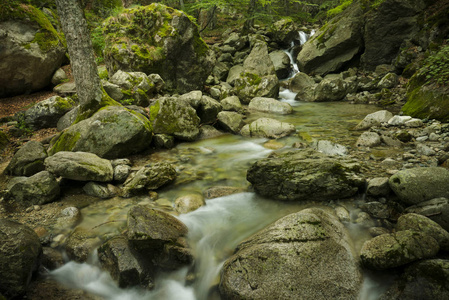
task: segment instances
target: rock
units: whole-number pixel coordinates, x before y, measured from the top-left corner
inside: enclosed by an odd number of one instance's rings
[[[0,131],[0,152],[4,149],[5,149],[9,142],[9,140],[6,134],[1,130]]]
[[[236,112],[227,111],[223,111],[218,114],[218,125],[224,129],[226,131],[228,131],[234,134],[238,134],[242,128],[245,124],[244,120],[244,116]]]
[[[57,94],[62,97],[66,97],[75,95],[77,93],[76,88],[76,83],[74,82],[67,82],[56,86],[53,88],[53,92],[54,92]]]
[[[11,299],[20,297],[24,295],[30,283],[33,273],[39,268],[42,252],[42,248],[38,237],[32,229],[25,225],[12,221],[4,219],[0,219],[0,294]]]
[[[278,121],[278,120],[267,118],[260,118],[251,123],[246,125],[241,129],[240,134],[244,136],[253,137],[279,138],[287,136],[296,131],[296,130],[293,124]]]
[[[29,141],[22,146],[15,154],[5,170],[7,174],[15,176],[30,176],[35,174],[45,169],[44,165],[44,161],[47,156],[47,153],[44,147],[40,142],[34,141]]]
[[[87,184],[83,186],[83,191],[88,195],[100,198],[105,199],[111,198],[118,195],[118,188],[117,188],[112,185],[108,184],[101,184],[94,182],[88,182]]]
[[[221,131],[210,125],[202,125],[200,129],[200,134],[199,139],[206,139],[215,138],[219,136],[226,134]]]
[[[278,114],[291,114],[293,111],[293,109],[290,104],[289,104],[285,102],[281,102],[273,98],[255,97],[250,102],[248,106],[248,109],[252,110]]]
[[[357,261],[353,255],[349,238],[344,228],[335,216],[320,209],[313,208],[305,210],[286,216],[242,242],[237,248],[235,254],[228,259],[223,266],[219,288],[222,298],[227,299],[356,299],[362,282],[361,276]]]
[[[248,37],[244,35],[240,35],[240,34],[236,32],[232,32],[229,36],[224,42],[223,44],[231,47],[237,49],[235,50],[239,51],[246,47],[248,43]]]
[[[391,118],[388,122],[389,125],[396,126],[400,126],[406,124],[404,123],[412,119],[412,117],[408,116],[403,116],[395,115],[395,116]]]
[[[220,81],[224,81],[227,79],[228,71],[229,73],[229,68],[224,62],[218,61],[215,65],[212,71],[212,74]]]
[[[222,109],[225,111],[231,111],[240,112],[244,109],[243,108],[238,97],[236,96],[230,96],[225,98],[219,103],[222,105]]]
[[[433,149],[428,146],[427,146],[423,144],[417,144],[416,147],[417,152],[422,155],[429,156],[434,156],[436,153]]]
[[[200,37],[197,25],[183,12],[155,2],[148,6],[142,6],[126,9],[116,18],[109,18],[104,26],[105,42],[104,57],[108,72],[112,74],[119,70],[141,72],[148,74],[156,73],[160,75],[167,85],[167,89],[181,93],[202,89],[205,82],[215,63],[215,57],[204,41]]]
[[[93,153],[101,157],[110,158],[114,158],[121,157],[142,151],[150,145],[152,134],[152,127],[148,120],[144,116],[140,114],[120,106],[109,106],[100,110],[91,117],[75,124],[66,129],[56,138],[52,140],[48,152],[51,155],[60,151],[80,151]]]
[[[153,137],[153,144],[154,144],[156,148],[163,149],[170,149],[174,147],[175,145],[175,138],[172,136],[164,134],[155,134]]]
[[[85,152],[73,152],[61,151],[47,158],[44,163],[47,170],[57,176],[69,179],[81,181],[96,181],[105,182],[112,181],[113,177],[113,170],[111,162],[109,160],[103,159],[94,154]]]
[[[270,58],[268,53],[268,49],[266,43],[262,42],[257,42],[252,48],[251,52],[245,60],[243,65],[245,72],[249,73],[254,74],[260,77],[271,75],[276,75],[275,71],[274,66]]]
[[[418,204],[425,201],[441,197],[449,197],[449,190],[445,188],[449,183],[449,170],[439,167],[420,167],[399,171],[388,180],[391,188],[403,203],[410,205]]]
[[[416,80],[412,81],[411,82],[408,87],[406,97],[407,101],[401,110],[406,115],[422,119],[436,119],[445,122],[449,121],[447,104],[449,100],[449,96],[447,92],[444,88],[433,85],[426,85]]]
[[[333,156],[334,155],[338,155],[343,156],[348,154],[348,150],[345,146],[326,140],[321,140],[313,142],[312,147],[319,152],[324,153],[324,154]]]
[[[200,102],[198,108],[196,109],[198,117],[200,118],[202,124],[209,124],[214,123],[216,122],[218,113],[222,110],[222,107],[220,103],[216,100],[210,97],[206,96],[202,96],[200,100]]]
[[[127,237],[131,246],[139,253],[143,254],[157,266],[162,268],[171,270],[188,265],[193,261],[193,257],[186,243],[185,239],[188,229],[181,221],[167,213],[152,208],[148,205],[136,205],[131,208],[128,213],[128,225]]]
[[[200,118],[197,115],[195,111],[188,103],[173,97],[168,98],[159,98],[150,108],[150,120],[153,126],[154,133],[159,134],[165,134],[172,135],[176,138],[182,140],[193,141],[198,137],[199,133]]]
[[[384,123],[388,122],[392,117],[393,119],[393,114],[390,112],[386,110],[382,110],[367,115],[354,129],[357,130],[365,130],[370,128],[374,126],[379,126],[383,123]]]
[[[234,86],[235,85],[235,81],[239,78],[242,73],[244,73],[244,69],[243,65],[234,65],[234,66],[230,68],[226,81],[226,82],[232,86]]]
[[[420,214],[409,213],[399,217],[396,227],[396,231],[411,230],[416,231],[424,234],[428,236],[432,237],[437,241],[439,245],[441,250],[445,251],[449,251],[449,233],[438,224],[430,219]]]
[[[363,265],[370,269],[381,270],[402,266],[418,260],[432,257],[438,253],[439,249],[438,242],[433,238],[423,233],[410,230],[406,230],[390,234],[383,234],[365,242],[362,247],[360,255]]]
[[[34,205],[40,205],[55,201],[59,196],[60,192],[60,188],[54,176],[50,173],[46,171],[42,171],[30,177],[15,177],[10,180],[7,187],[8,191],[8,195],[18,202],[22,202],[25,206]]]
[[[77,106],[68,112],[58,120],[57,125],[57,129],[58,131],[62,131],[70,126],[75,122],[78,115],[79,110],[79,106]]]
[[[449,200],[445,198],[436,198],[431,200],[427,201],[408,207],[404,212],[411,213],[416,213],[425,216],[439,224],[443,228],[447,231],[449,230]]]
[[[289,56],[285,52],[281,50],[277,50],[270,53],[269,52],[269,56],[274,66],[276,74],[279,80],[280,79],[285,79],[289,77],[291,72],[292,72],[292,64],[291,64]]]
[[[314,89],[314,96],[313,101],[317,102],[336,101],[340,101],[345,97],[348,92],[348,85],[339,74],[330,74],[325,77]]]
[[[62,68],[60,68],[56,70],[52,77],[51,82],[55,86],[62,83],[66,81],[68,81],[68,77],[65,72]]]
[[[449,298],[449,288],[446,286],[449,279],[449,261],[444,259],[430,259],[414,263],[405,269],[405,271],[400,278],[396,279],[393,284],[384,295],[379,298],[381,300],[404,299],[445,299]]]
[[[270,39],[273,42],[277,44],[282,48],[286,48],[290,47],[293,41],[297,40],[298,34],[298,30],[297,26],[293,20],[289,19],[282,19],[277,21],[270,26],[269,30],[266,34]]]
[[[66,50],[64,46],[65,41],[62,34],[56,31],[52,24],[45,14],[40,10],[28,4],[8,2],[2,7],[5,13],[3,14],[0,31],[0,43],[2,46],[0,53],[0,98],[22,94],[29,93],[43,89],[50,84],[53,74],[61,65],[64,59]]]
[[[397,74],[393,73],[388,73],[379,81],[378,85],[377,85],[379,89],[385,89],[383,88],[389,89],[394,88],[399,82],[399,78]]]
[[[247,179],[253,186],[255,191],[263,196],[278,200],[293,201],[322,201],[340,199],[346,198],[356,194],[360,187],[364,186],[365,182],[360,173],[360,164],[353,160],[349,159],[331,157],[314,151],[306,150],[299,150],[297,151],[284,153],[260,160],[253,164],[247,172]]]
[[[43,253],[41,261],[42,266],[51,271],[56,269],[64,265],[64,261],[63,256],[58,250],[48,247],[43,247]]]
[[[195,110],[199,107],[203,95],[201,91],[197,90],[198,91],[192,91],[184,94],[178,97],[179,100],[185,101],[191,105]]]
[[[114,181],[120,182],[120,183],[124,182],[130,173],[131,167],[128,165],[116,165],[118,166],[114,167],[114,173],[113,177]]]
[[[78,262],[85,262],[90,254],[101,244],[101,240],[97,237],[97,233],[91,230],[88,230],[84,228],[78,227],[70,234],[65,245],[65,249],[69,258]]]
[[[377,133],[373,132],[367,132],[369,131],[362,133],[360,137],[358,139],[356,143],[356,146],[359,147],[373,147],[377,146],[381,144],[381,139],[379,135]]]
[[[166,163],[154,163],[154,164],[146,166],[142,168],[133,176],[128,178],[125,182],[123,188],[123,197],[129,197],[144,190],[154,190],[174,181],[177,175],[176,171],[170,164]]]
[[[314,99],[314,92],[317,85],[313,79],[313,78],[302,72],[298,72],[293,78],[290,83],[289,88],[291,91],[297,93],[296,97],[295,95],[295,100],[302,101],[313,101]]]
[[[361,205],[360,206],[361,210],[369,214],[370,217],[378,219],[387,219],[391,218],[391,209],[387,206],[389,205],[376,201],[370,201],[372,202],[367,202]]]
[[[324,26],[317,31],[303,46],[297,57],[299,70],[308,74],[313,73],[320,75],[337,72],[346,64],[350,63],[363,49],[363,39],[362,30],[364,22],[363,11],[359,3],[354,3],[351,8],[345,10],[335,18],[331,20]]]
[[[25,112],[25,122],[29,125],[35,129],[40,129],[45,128],[56,127],[59,119],[63,116],[69,111],[74,108],[75,104],[73,100],[66,98],[62,98],[58,96],[53,96],[36,104],[30,108]]]
[[[119,102],[125,97],[125,95],[122,91],[121,87],[119,85],[115,84],[112,83],[105,80],[102,80],[102,84],[103,88],[108,95],[113,99]]]
[[[388,196],[391,192],[391,190],[389,184],[389,178],[387,177],[377,177],[369,180],[368,183],[367,190],[367,194],[372,196],[381,197]]]
[[[215,186],[207,189],[203,192],[203,194],[206,199],[210,199],[217,198],[234,194],[239,193],[245,192],[246,190],[242,188],[239,188],[231,186]]]
[[[66,207],[66,208],[62,210],[56,220],[55,225],[56,223],[55,228],[61,229],[72,228],[76,226],[82,219],[82,215],[79,209],[75,207]]]
[[[178,213],[183,214],[193,211],[205,205],[206,205],[205,201],[202,195],[198,194],[190,194],[188,195],[187,195],[176,198],[175,203],[175,209]]]

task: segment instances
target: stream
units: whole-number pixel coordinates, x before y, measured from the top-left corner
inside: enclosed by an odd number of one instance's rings
[[[294,124],[297,130],[297,134],[274,141],[276,147],[272,146],[273,142],[266,139],[245,138],[241,136],[226,134],[218,137],[190,143],[179,144],[174,149],[153,153],[148,156],[139,156],[133,159],[134,169],[156,160],[163,160],[172,163],[178,171],[178,178],[174,185],[158,191],[159,198],[156,202],[148,196],[135,197],[128,199],[116,198],[96,202],[82,209],[83,221],[79,226],[93,229],[103,240],[122,232],[126,226],[126,216],[130,207],[137,204],[147,204],[172,213],[174,200],[180,196],[202,192],[211,186],[231,186],[246,189],[250,186],[246,179],[246,170],[258,159],[266,157],[273,151],[285,151],[291,149],[294,143],[316,140],[330,140],[346,146],[350,149],[354,144],[359,134],[350,130],[368,114],[380,109],[371,105],[356,105],[343,102],[329,102],[325,103],[299,102],[294,100],[295,94],[286,89],[280,92],[280,99],[293,105],[294,113],[290,115],[270,115],[262,113],[251,113],[247,122],[265,116]],[[288,214],[310,207],[318,207],[325,204],[309,203],[286,203],[265,199],[251,192],[244,192],[223,197],[206,200],[206,205],[190,213],[179,215],[178,218],[187,225],[189,232],[188,238],[195,257],[195,265],[193,270],[186,268],[158,276],[153,291],[146,291],[136,288],[120,289],[107,272],[101,271],[94,252],[88,262],[81,264],[70,261],[50,274],[54,279],[74,289],[81,289],[108,300],[140,299],[145,300],[220,300],[217,289],[220,270],[225,260],[231,256],[236,246],[244,239],[271,223]],[[376,277],[366,274],[365,282],[359,298],[363,300],[373,300],[378,298],[381,282]],[[355,242],[355,247],[359,248],[368,235],[358,224],[345,224]],[[324,205],[336,206],[340,203],[328,203]],[[350,209],[352,204],[347,202],[345,206]]]

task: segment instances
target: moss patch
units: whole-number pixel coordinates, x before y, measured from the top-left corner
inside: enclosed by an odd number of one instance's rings
[[[79,132],[71,133],[67,131],[63,131],[60,135],[56,136],[51,142],[52,145],[48,152],[50,156],[58,152],[63,151],[72,151],[76,145],[77,141],[80,139],[81,135]]]

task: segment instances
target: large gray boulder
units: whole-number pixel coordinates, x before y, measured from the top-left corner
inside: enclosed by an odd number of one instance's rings
[[[275,70],[278,79],[285,79],[289,77],[291,72],[293,68],[289,57],[285,52],[281,50],[270,52],[269,55],[270,58],[273,63]]]
[[[54,73],[61,65],[65,57],[66,50],[64,46],[65,41],[62,35],[56,31],[52,24],[45,14],[41,11],[33,6],[17,2],[7,2],[2,7],[2,15],[0,23],[0,63],[0,98],[37,91],[51,84],[51,80]]]
[[[281,114],[290,114],[294,111],[290,104],[285,102],[281,102],[273,98],[259,97],[254,97],[250,102],[248,106],[248,109],[258,111],[270,113]]]
[[[147,118],[138,113],[120,106],[109,106],[98,111],[91,117],[75,124],[62,131],[59,136],[52,140],[49,150],[49,155],[62,151],[80,151],[93,153],[101,157],[110,158],[114,158],[121,157],[141,151],[150,146],[152,135],[152,127]]]
[[[85,152],[73,152],[61,151],[47,158],[44,163],[47,170],[48,171],[58,176],[69,179],[81,181],[94,181],[107,182],[113,180],[113,170],[111,162],[109,160],[103,159],[94,154]]]
[[[150,106],[150,120],[153,127],[154,133],[171,135],[178,139],[182,140],[193,141],[199,136],[199,131],[200,119],[197,115],[195,110],[188,102],[172,97],[160,98],[154,104]]]
[[[7,297],[7,299],[19,298],[24,295],[34,273],[38,268],[40,264],[40,259],[42,255],[42,248],[37,234],[29,227],[16,222],[4,219],[0,219],[0,295]]]
[[[36,104],[30,108],[25,112],[25,122],[33,128],[38,129],[56,127],[59,119],[63,116],[69,111],[75,107],[75,102],[68,98],[64,98],[57,96],[53,96]]]
[[[412,205],[436,198],[443,197],[449,197],[449,189],[446,188],[449,184],[449,170],[439,167],[419,167],[410,169],[402,170],[390,177],[389,182],[391,188],[394,192],[405,204]]]
[[[17,176],[30,176],[35,174],[45,169],[44,165],[44,161],[47,156],[47,153],[42,143],[35,141],[30,141],[25,144],[16,152],[5,170],[6,174]]]
[[[313,78],[302,72],[298,72],[293,78],[290,83],[289,88],[291,91],[297,93],[296,97],[295,95],[295,100],[302,101],[314,101],[315,97],[315,93],[314,92],[317,85],[313,79]]]
[[[295,126],[289,123],[279,121],[274,119],[268,118],[260,118],[246,125],[241,129],[240,134],[244,136],[251,137],[279,138],[290,135],[296,131]]]
[[[216,122],[218,113],[221,112],[222,108],[221,104],[216,100],[210,97],[206,96],[203,95],[200,100],[199,103],[198,107],[196,108],[196,112],[201,121],[202,124],[209,124],[214,123]]]
[[[349,237],[345,229],[335,216],[323,210],[314,208],[291,214],[281,219],[242,242],[238,247],[234,255],[227,260],[223,266],[219,288],[221,296],[225,299],[356,299],[362,282],[361,273],[353,253]]]
[[[266,197],[279,200],[294,201],[307,201],[311,200],[322,201],[346,198],[355,195],[365,182],[360,173],[361,166],[359,162],[351,159],[331,157],[311,150],[298,150],[300,151],[290,152],[273,156],[258,161],[251,166],[247,173],[247,179],[253,186],[256,192]]]
[[[449,200],[446,198],[436,198],[431,200],[427,201],[408,207],[404,212],[410,213],[414,213],[422,215],[427,217],[434,221],[447,231],[449,231]]]
[[[123,197],[129,197],[143,191],[148,190],[154,190],[174,181],[177,175],[176,171],[170,164],[166,163],[154,163],[156,164],[149,165],[142,168],[134,175],[129,177],[125,182],[123,188]]]
[[[330,74],[325,77],[314,89],[314,96],[313,101],[318,102],[339,101],[343,99],[347,95],[349,87],[349,83],[343,79],[340,74]]]
[[[10,180],[7,186],[8,191],[8,195],[16,201],[24,204],[28,206],[31,205],[40,205],[54,201],[59,197],[60,192],[60,188],[58,183],[53,175],[47,171],[42,171],[30,177],[15,177]]]
[[[146,6],[142,6],[126,9],[116,18],[109,18],[104,26],[105,40],[105,48],[104,53],[105,61],[109,74],[114,74],[117,70],[143,72],[147,74],[157,73],[163,78],[169,90],[175,90],[181,93],[202,89],[205,82],[215,63],[215,57],[204,41],[200,37],[197,25],[183,12],[157,3]]]
[[[237,135],[245,124],[244,120],[244,116],[236,112],[227,111],[223,111],[218,114],[217,119],[218,117],[218,125],[225,130],[230,132]]]

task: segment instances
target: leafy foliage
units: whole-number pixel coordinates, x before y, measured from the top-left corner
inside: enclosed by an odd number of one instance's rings
[[[439,86],[449,86],[449,39],[444,45],[437,51],[428,56],[423,63],[423,65],[418,71],[417,76],[427,84],[436,84]]]

